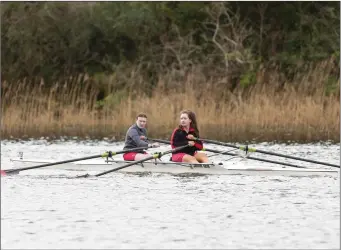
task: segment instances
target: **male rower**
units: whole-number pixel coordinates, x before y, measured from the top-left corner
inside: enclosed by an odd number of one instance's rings
[[[131,149],[141,147],[159,147],[159,143],[150,143],[147,139],[147,131],[145,127],[146,127],[147,121],[147,115],[143,113],[139,113],[136,118],[136,123],[131,126],[126,133],[124,150],[127,149]],[[125,161],[137,161],[151,156],[146,152],[142,150],[143,151],[129,152],[124,154],[123,157]]]

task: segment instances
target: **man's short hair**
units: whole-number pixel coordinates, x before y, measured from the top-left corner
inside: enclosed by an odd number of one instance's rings
[[[139,113],[136,118],[137,119],[140,117],[147,118],[147,115],[144,113]]]

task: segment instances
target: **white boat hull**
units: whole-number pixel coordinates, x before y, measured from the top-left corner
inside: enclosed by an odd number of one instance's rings
[[[221,164],[215,164],[211,163],[207,164],[192,164],[184,163],[166,162],[156,163],[153,161],[146,162],[134,165],[118,170],[118,172],[131,173],[141,173],[146,172],[155,173],[184,174],[222,175],[263,175],[296,176],[332,176],[336,177],[340,174],[338,170],[330,169],[299,168],[289,167],[256,167],[252,168],[248,167],[235,167]],[[90,161],[84,161],[60,164],[31,170],[45,170],[48,169],[72,171],[92,171],[101,172],[113,169],[124,165],[130,163],[130,162],[119,160],[112,160],[108,162],[97,160]],[[43,164],[56,162],[55,161],[47,160],[11,159],[14,169],[17,168],[36,166]],[[30,171],[30,170],[26,170],[25,172]]]

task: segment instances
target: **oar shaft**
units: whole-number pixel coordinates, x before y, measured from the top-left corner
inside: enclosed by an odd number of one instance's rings
[[[117,171],[124,168],[137,164],[141,163],[148,160],[154,159],[154,156],[152,156],[136,161],[132,162],[123,166],[118,167],[110,170],[105,171],[95,175],[96,177],[101,176],[108,173],[115,171]]]
[[[108,153],[104,153],[104,154],[95,155],[91,156],[73,159],[56,162],[43,164],[36,166],[35,166],[20,168],[4,170],[2,170],[6,173],[19,172],[25,170],[33,169],[51,166],[56,165],[73,162],[91,159],[97,158],[104,157],[108,156]],[[130,149],[114,152],[112,152],[112,155],[120,154],[133,151],[146,149],[149,147],[139,147],[141,148]]]
[[[292,164],[288,163],[280,162],[266,159],[262,159],[250,156],[248,156],[245,158],[258,161],[271,163],[281,165],[293,167],[300,168],[305,168],[305,167]],[[219,150],[207,149],[207,148],[204,150],[209,152],[216,153],[222,153],[224,155],[238,156],[238,154],[231,153],[218,151]]]
[[[190,145],[185,145],[173,149],[171,150],[160,153],[155,153],[151,156],[137,161],[134,161],[130,163],[124,165],[107,171],[99,173],[95,175],[96,177],[109,173],[120,170],[121,169],[126,168],[130,166],[144,162],[148,160],[159,158],[167,154],[176,152],[180,150],[189,146]],[[86,175],[78,176],[78,178],[87,177],[91,175],[87,174]]]
[[[318,161],[314,160],[297,157],[278,153],[270,152],[253,148],[246,148],[245,146],[238,146],[231,144],[217,141],[213,140],[203,139],[199,139],[205,142],[220,145],[235,148],[245,151],[247,149],[247,151],[252,152],[256,152],[270,155],[277,156],[285,158],[303,161],[318,164],[323,165],[340,168],[338,165],[325,162]]]
[[[341,168],[338,165],[325,162],[318,161],[309,159],[306,159],[298,157],[293,156],[285,155],[278,153],[273,153],[257,149],[255,152],[271,155],[287,158],[296,160],[305,161],[311,163],[313,163],[323,165],[334,167]]]
[[[281,165],[294,167],[299,168],[304,168],[306,167],[300,166],[294,165],[294,164],[279,162],[271,160],[257,158],[255,157],[248,156],[247,159],[250,159],[265,162],[277,164]],[[209,149],[205,148],[205,151],[216,153],[221,153],[225,155],[238,156],[238,154],[231,153],[227,152],[217,151],[219,150]],[[166,140],[154,139],[153,139],[154,141],[167,144],[170,144],[170,142]]]
[[[35,166],[20,168],[13,169],[3,170],[7,173],[15,172],[20,171],[32,169],[46,167],[61,164],[68,163],[76,161],[83,160],[91,159],[100,157],[103,155],[93,155],[95,156],[84,157],[76,159],[68,160],[61,161],[57,162],[43,164],[36,166]]]

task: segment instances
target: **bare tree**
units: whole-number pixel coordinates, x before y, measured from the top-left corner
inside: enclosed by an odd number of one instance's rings
[[[184,36],[181,35],[178,26],[172,23],[172,30],[176,39],[169,41],[166,39],[160,39],[163,45],[164,51],[163,57],[163,61],[165,61],[166,57],[169,56],[176,58],[177,65],[179,69],[185,68],[190,65],[193,65],[193,61],[192,61],[194,53],[198,53],[202,50],[200,46],[195,44],[193,41],[193,36],[198,30],[194,30]]]
[[[207,12],[210,18],[211,19],[204,23],[206,29],[212,31],[213,35],[211,40],[221,52],[223,57],[226,70],[229,71],[234,65],[239,64],[245,64],[251,62],[251,51],[245,48],[243,44],[246,39],[252,34],[252,30],[245,21],[241,20],[241,17],[238,11],[234,13],[222,2],[212,3],[213,6],[207,8]]]

